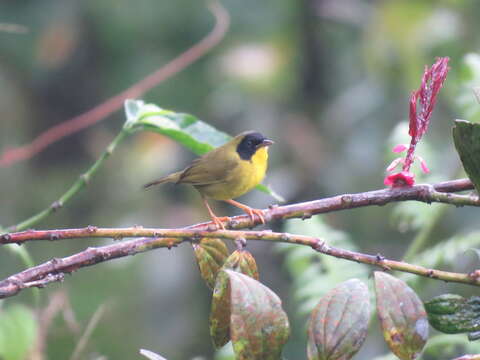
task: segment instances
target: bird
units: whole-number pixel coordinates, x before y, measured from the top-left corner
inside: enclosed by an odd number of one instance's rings
[[[245,131],[236,136],[222,146],[216,148],[196,159],[186,168],[146,184],[144,188],[148,189],[153,186],[165,183],[184,184],[192,185],[199,192],[213,222],[217,229],[226,229],[222,221],[229,221],[228,217],[217,217],[212,210],[207,199],[212,199],[226,202],[241,209],[250,216],[251,220],[255,222],[255,215],[265,224],[264,214],[262,210],[253,208],[233,200],[238,197],[248,192],[261,183],[265,176],[268,165],[268,147],[274,143],[257,131]]]

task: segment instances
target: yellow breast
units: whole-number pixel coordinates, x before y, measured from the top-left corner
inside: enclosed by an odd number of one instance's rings
[[[201,192],[207,196],[217,200],[226,200],[236,198],[250,191],[264,179],[268,165],[268,147],[262,147],[254,154],[250,160],[240,160],[239,158],[238,164],[234,169],[230,171],[225,182],[209,185],[201,188]]]

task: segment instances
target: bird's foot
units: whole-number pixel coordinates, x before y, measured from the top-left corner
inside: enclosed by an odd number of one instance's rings
[[[228,203],[237,207],[241,209],[246,213],[247,213],[252,221],[253,222],[255,222],[255,214],[259,218],[261,223],[266,224],[264,211],[259,209],[255,209],[231,199],[228,200],[224,200]]]
[[[251,207],[245,207],[247,208],[243,210],[251,217],[252,222],[255,222],[255,215],[257,215],[263,225],[264,224],[266,223],[264,216],[265,216],[263,210],[259,209],[249,208]]]
[[[228,217],[221,217],[213,216],[212,219],[212,223],[216,226],[217,230],[226,230],[224,223],[225,222],[227,222],[231,219]]]

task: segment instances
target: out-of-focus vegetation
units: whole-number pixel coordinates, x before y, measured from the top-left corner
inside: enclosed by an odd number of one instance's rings
[[[385,168],[392,158],[391,145],[408,141],[406,123],[410,90],[418,88],[423,68],[438,56],[449,56],[451,69],[433,116],[431,126],[418,151],[428,162],[432,174],[417,180],[432,182],[462,176],[461,167],[450,132],[455,117],[479,122],[479,106],[471,90],[479,76],[477,56],[480,46],[479,1],[439,1],[295,0],[224,0],[223,4],[231,15],[231,28],[221,44],[199,61],[144,95],[144,100],[175,111],[190,113],[231,135],[254,128],[276,141],[271,149],[269,173],[265,181],[290,202],[382,188]],[[0,31],[0,150],[30,142],[39,132],[87,110],[134,83],[200,40],[212,27],[212,18],[203,1],[68,1],[0,1],[0,23],[24,25],[29,32]],[[134,359],[142,347],[171,359],[214,358],[208,327],[211,293],[201,280],[191,247],[186,244],[170,251],[160,250],[83,269],[61,283],[39,291],[28,290],[0,303],[0,321],[20,319],[13,332],[23,331],[30,337],[30,349],[41,349],[47,359],[69,359],[96,310],[104,303],[107,309],[83,350],[83,358]],[[132,226],[179,227],[208,219],[208,215],[195,191],[187,187],[163,187],[145,194],[140,187],[151,179],[184,167],[194,156],[171,139],[143,131],[127,139],[104,164],[88,186],[65,207],[35,227]],[[417,236],[426,237],[427,248],[410,259],[414,263],[466,272],[479,265],[464,249],[479,246],[477,209],[408,203],[340,212],[302,222],[294,221],[273,225],[276,230],[319,235],[338,246],[400,259]],[[99,155],[122,127],[126,116],[120,111],[97,125],[58,142],[34,158],[0,170],[0,226],[13,225],[51,204]],[[283,354],[290,359],[306,358],[306,313],[318,302],[318,298],[340,282],[354,276],[371,285],[370,268],[319,255],[297,247],[279,247],[252,241],[247,245],[257,260],[261,281],[281,296],[291,324],[291,336]],[[80,240],[59,242],[39,242],[25,245],[35,264],[107,242]],[[480,352],[478,343],[466,343],[465,337],[433,335],[423,359],[449,359],[464,353]],[[424,301],[445,291],[470,296],[477,289],[409,276],[407,280]],[[366,344],[355,358],[371,359],[387,353],[377,322],[372,321]],[[70,299],[59,306],[47,329],[33,322],[31,310],[46,312],[56,291],[65,291]],[[0,247],[1,279],[26,267],[18,255]],[[256,190],[240,199],[252,206],[265,207],[276,200]],[[0,351],[16,351],[19,360],[29,348],[24,338],[17,348]],[[216,203],[219,214],[236,214],[238,210]]]

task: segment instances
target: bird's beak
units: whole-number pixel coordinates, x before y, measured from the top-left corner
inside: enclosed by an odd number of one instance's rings
[[[257,149],[261,148],[262,147],[267,147],[273,144],[274,142],[271,140],[267,139],[263,139],[261,143],[257,145]]]

